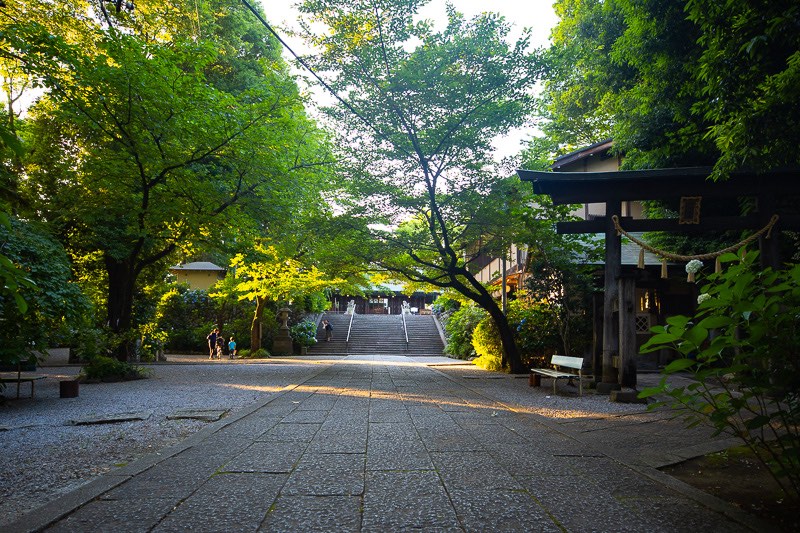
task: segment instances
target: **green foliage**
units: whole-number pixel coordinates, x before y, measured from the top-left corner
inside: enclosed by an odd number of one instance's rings
[[[250,359],[264,359],[270,357],[270,353],[265,348],[261,348],[254,351],[248,349],[238,350],[237,353],[239,358]]]
[[[482,309],[473,305],[466,305],[451,313],[443,323],[446,333],[446,344],[444,352],[458,359],[469,359],[476,356],[476,352],[473,346],[473,332],[478,324],[487,317],[487,313]],[[452,300],[446,300],[441,305],[446,308]],[[436,303],[443,299],[439,298]]]
[[[316,291],[306,295],[302,299],[303,307],[303,311],[307,313],[320,313],[326,311],[330,305],[329,295],[331,291],[327,290],[325,291]]]
[[[143,379],[149,377],[149,372],[147,369],[140,367],[105,356],[96,356],[89,361],[82,369],[80,375],[80,379],[84,381],[97,382],[129,381],[130,380]]]
[[[545,367],[551,355],[558,352],[561,345],[558,322],[558,312],[553,306],[526,298],[510,301],[508,311],[508,321],[514,333],[515,344],[519,347],[521,359],[525,367]],[[473,361],[476,365],[492,370],[496,370],[502,351],[502,346],[497,329],[490,317],[485,317],[475,328],[471,338],[474,350],[479,357]]]
[[[559,352],[559,348],[563,342],[560,332],[560,320],[561,310],[553,306],[526,298],[513,301],[509,306],[509,320],[515,328],[515,338],[520,351],[523,362],[528,367],[546,368],[551,355]],[[570,340],[575,344],[581,333],[578,327],[570,333],[576,337]]]
[[[298,345],[307,347],[316,344],[317,341],[316,336],[317,326],[315,322],[311,321],[302,321],[295,324],[290,327],[290,335],[292,338]]]
[[[346,104],[327,110],[341,131],[340,158],[346,189],[337,198],[361,256],[379,267],[410,281],[456,291],[485,309],[497,310],[497,304],[465,264],[464,257],[484,233],[507,224],[507,215],[492,190],[501,171],[493,163],[493,138],[525,123],[532,108],[531,88],[540,72],[538,53],[530,51],[528,33],[512,43],[508,21],[487,11],[469,20],[449,5],[447,27],[438,32],[431,24],[415,20],[426,1],[394,0],[379,3],[363,0],[342,3],[331,0],[306,0],[300,4],[307,40],[321,53],[308,59],[318,71],[331,73],[332,87],[345,96]],[[504,363],[518,369],[519,363],[515,345],[504,346]]]
[[[6,226],[0,224],[0,242],[9,266],[19,272],[24,272],[25,282],[18,284],[12,295],[9,284],[0,295],[0,314],[4,320],[4,340],[0,346],[0,362],[7,363],[30,359],[34,351],[42,352],[51,347],[69,343],[84,318],[91,310],[86,298],[71,280],[70,266],[63,248],[39,225],[14,219]],[[18,301],[20,295],[27,304],[21,308]]]
[[[786,0],[756,4],[742,0],[719,2],[711,0],[670,0],[642,2],[637,0],[559,0],[554,6],[561,20],[553,32],[552,45],[547,54],[548,74],[541,102],[544,138],[532,145],[528,159],[536,163],[549,151],[552,157],[612,137],[617,151],[624,154],[626,168],[714,165],[716,178],[741,168],[765,169],[797,165],[800,159],[794,147],[799,144],[800,109],[795,105],[800,92],[800,32],[795,31],[800,21],[798,2]]]
[[[693,108],[695,114],[702,117],[711,125],[705,136],[713,141],[722,155],[716,166],[718,176],[743,167],[758,168],[774,168],[797,165],[800,161],[796,148],[800,142],[800,110],[796,104],[800,96],[800,32],[796,31],[800,23],[800,5],[792,0],[753,3],[742,0],[721,3],[708,0],[690,0],[684,4],[687,17],[698,29],[700,54],[695,73],[703,93]]]
[[[431,310],[434,314],[441,315],[445,314],[450,315],[461,307],[460,301],[443,296],[436,299],[431,308]]]
[[[487,316],[478,323],[472,334],[472,343],[475,353],[478,357],[473,360],[473,364],[490,371],[500,371],[503,369],[502,360],[502,345],[495,323],[491,318]]]
[[[165,345],[168,349],[183,351],[203,351],[207,349],[205,337],[216,324],[217,307],[206,291],[189,289],[186,285],[179,284],[172,287],[162,295],[157,305],[155,320],[155,327],[166,334]]]
[[[643,397],[665,395],[664,399],[650,407],[666,405],[682,413],[690,426],[706,423],[714,427],[717,433],[726,432],[740,438],[766,461],[779,482],[787,492],[800,493],[800,358],[796,347],[800,345],[800,264],[788,265],[785,270],[760,269],[757,260],[758,253],[741,250],[736,254],[726,254],[720,258],[726,267],[721,273],[708,275],[708,283],[701,287],[698,308],[694,317],[676,316],[668,318],[667,325],[651,328],[654,334],[640,350],[644,353],[667,348],[680,356],[666,367],[660,384],[641,393]],[[667,383],[667,377],[678,372],[688,372],[696,380],[687,386],[673,386]]]
[[[84,279],[98,279],[109,324],[122,341],[131,342],[138,324],[134,311],[147,275],[163,267],[181,251],[189,255],[196,246],[219,247],[253,233],[269,232],[275,235],[290,224],[277,223],[326,212],[320,192],[326,189],[325,168],[314,168],[327,157],[325,134],[305,114],[302,97],[277,45],[242,4],[231,0],[216,0],[191,4],[192,17],[186,17],[183,2],[164,10],[162,4],[144,1],[131,16],[108,21],[97,11],[98,3],[13,0],[14,8],[0,12],[0,46],[21,61],[20,68],[46,90],[30,110],[25,140],[31,147],[22,160],[26,180],[20,180],[20,194],[38,217],[48,220],[80,266],[88,269]]]

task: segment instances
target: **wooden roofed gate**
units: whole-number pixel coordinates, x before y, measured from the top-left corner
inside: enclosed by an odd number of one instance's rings
[[[762,266],[781,267],[779,240],[780,230],[800,231],[800,216],[797,205],[786,206],[779,199],[791,196],[800,196],[800,170],[781,170],[762,173],[744,172],[733,173],[726,181],[710,181],[711,168],[693,167],[631,171],[585,172],[517,171],[521,179],[532,183],[535,193],[550,196],[555,205],[605,203],[605,215],[589,220],[557,223],[557,232],[564,234],[604,233],[605,256],[602,334],[602,356],[595,363],[595,373],[601,377],[597,384],[597,392],[606,394],[623,386],[635,388],[637,383],[637,355],[635,313],[633,301],[637,280],[622,275],[620,228],[628,232],[677,232],[696,234],[712,231],[745,230],[757,232]],[[682,207],[679,218],[637,219],[622,216],[622,204],[626,202],[648,200],[681,201]],[[755,198],[755,211],[743,216],[702,216],[702,199],[733,200],[742,197]]]

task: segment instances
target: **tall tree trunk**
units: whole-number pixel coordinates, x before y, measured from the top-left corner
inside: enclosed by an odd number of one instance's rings
[[[515,342],[513,331],[509,324],[506,316],[494,300],[490,298],[490,302],[478,302],[491,316],[497,328],[503,348],[502,361],[503,367],[508,369],[513,374],[520,374],[525,372],[518,349]]]
[[[261,348],[262,338],[262,317],[265,304],[265,299],[260,297],[256,297],[256,307],[251,325],[251,352],[255,352]]]
[[[128,259],[121,261],[116,260],[106,255],[105,264],[108,277],[107,321],[110,331],[116,335],[124,336],[131,329],[132,321],[133,294],[136,281],[136,277],[132,262]],[[128,361],[132,352],[132,340],[122,340],[119,345],[113,348],[115,357],[121,361]]]

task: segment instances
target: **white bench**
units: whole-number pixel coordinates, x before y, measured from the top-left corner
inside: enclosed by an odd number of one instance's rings
[[[582,379],[591,379],[591,376],[583,375],[582,368],[584,361],[582,357],[573,357],[558,355],[552,355],[550,363],[554,368],[550,369],[534,368],[530,370],[532,377],[536,375],[553,379],[553,393],[556,394],[556,382],[560,379],[577,379],[579,382],[579,393],[582,397]],[[577,374],[574,372],[564,372],[561,368],[567,368],[577,370]],[[534,382],[532,378],[531,383],[533,387]]]

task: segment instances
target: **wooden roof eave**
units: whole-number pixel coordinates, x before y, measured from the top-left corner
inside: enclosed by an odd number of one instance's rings
[[[796,170],[779,170],[762,173],[744,172],[733,173],[727,181],[712,181],[708,179],[711,173],[711,167],[686,167],[679,168],[625,171],[591,172],[562,172],[517,170],[518,174],[523,181],[531,182],[535,193],[549,195],[555,204],[592,203],[615,201],[653,200],[693,196],[732,197],[742,196],[755,196],[767,194],[800,194],[800,172]]]

